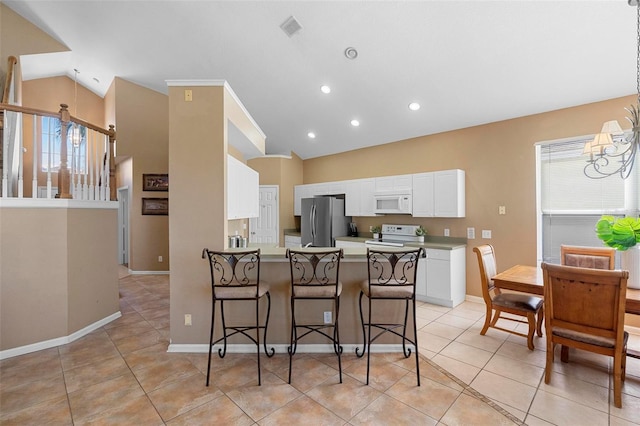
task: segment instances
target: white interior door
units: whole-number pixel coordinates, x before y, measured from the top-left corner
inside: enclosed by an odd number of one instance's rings
[[[118,188],[118,201],[119,205],[118,212],[118,258],[119,264],[128,265],[129,261],[129,257],[128,253],[129,249],[129,192],[128,187]]]
[[[279,244],[279,189],[278,185],[261,185],[259,191],[259,217],[249,219],[249,241],[253,243],[268,243]]]

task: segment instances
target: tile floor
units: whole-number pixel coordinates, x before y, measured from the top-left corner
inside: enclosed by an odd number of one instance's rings
[[[525,339],[495,330],[479,336],[484,314],[484,305],[468,301],[453,309],[421,303],[418,310],[419,342],[421,353],[421,387],[416,387],[415,358],[406,360],[399,354],[378,354],[373,356],[370,386],[365,385],[366,362],[350,354],[343,356],[343,384],[338,384],[335,356],[299,354],[294,360],[294,382],[287,385],[288,357],[280,353],[270,359],[263,357],[263,386],[257,387],[255,355],[230,354],[222,360],[214,356],[211,387],[204,387],[207,355],[167,353],[169,326],[169,276],[132,276],[120,279],[121,318],[70,344],[0,361],[0,425],[126,424],[147,425],[260,424],[325,424],[329,425],[388,424],[497,425],[501,424],[558,425],[619,425],[640,424],[640,360],[629,358],[623,393],[623,409],[613,407],[608,358],[572,351],[570,364],[556,362],[550,385],[544,384],[544,339],[536,338],[536,351],[527,350]],[[640,336],[633,335],[630,346],[640,347]]]

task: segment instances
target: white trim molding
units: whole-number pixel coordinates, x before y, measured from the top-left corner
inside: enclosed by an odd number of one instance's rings
[[[1,360],[42,350],[70,343],[79,339],[105,325],[121,317],[122,315],[120,311],[119,311],[111,315],[89,325],[69,335],[27,345],[2,351],[0,351],[0,360]]]

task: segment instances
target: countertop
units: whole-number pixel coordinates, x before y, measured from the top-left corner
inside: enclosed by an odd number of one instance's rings
[[[428,248],[444,250],[451,250],[466,246],[467,240],[464,238],[447,237],[427,236],[426,235],[424,243],[415,242],[405,243],[405,247],[421,247],[426,249]],[[370,237],[348,237],[336,237],[336,240],[344,241],[357,242],[363,243],[368,240],[373,239]]]

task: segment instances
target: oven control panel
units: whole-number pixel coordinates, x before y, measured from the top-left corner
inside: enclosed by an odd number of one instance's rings
[[[415,232],[419,225],[399,225],[383,224],[381,228],[381,232],[385,238],[388,236],[415,236]]]

